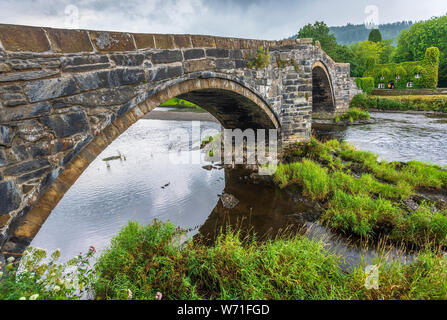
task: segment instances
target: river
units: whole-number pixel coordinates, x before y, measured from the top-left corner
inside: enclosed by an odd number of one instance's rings
[[[154,218],[165,221],[169,220],[175,224],[189,230],[191,236],[199,233],[212,239],[215,231],[229,222],[246,230],[253,230],[262,237],[273,236],[282,232],[302,232],[315,239],[324,238],[331,250],[345,257],[348,267],[359,263],[361,254],[365,254],[367,262],[375,257],[374,248],[361,249],[343,238],[332,234],[315,221],[315,208],[305,200],[291,195],[262,181],[253,182],[248,171],[240,168],[230,169],[206,161],[203,154],[198,148],[201,139],[191,134],[197,127],[198,122],[184,121],[149,119],[142,119],[132,126],[101,153],[84,172],[55,208],[31,244],[51,251],[60,247],[64,261],[94,245],[100,251],[108,245],[111,239],[130,219],[148,225]],[[319,136],[333,137],[353,142],[358,148],[378,153],[382,159],[405,161],[416,159],[447,166],[446,148],[447,126],[443,118],[431,118],[421,115],[390,113],[373,113],[377,123],[359,126],[321,128],[315,133]],[[191,150],[178,153],[177,149],[188,147],[185,141],[171,141],[172,132],[179,129],[192,137]],[[200,121],[200,131],[220,132],[220,124],[210,121]],[[222,194],[232,195],[237,201],[237,205],[232,208],[225,207],[219,199]],[[173,155],[180,155],[191,162],[176,164]],[[117,155],[119,151],[123,158],[106,162],[104,158]]]

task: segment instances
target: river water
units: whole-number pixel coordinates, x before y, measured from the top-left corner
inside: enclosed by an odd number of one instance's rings
[[[155,219],[172,222],[190,231],[191,236],[199,234],[211,239],[219,228],[230,222],[245,230],[253,230],[261,237],[273,236],[282,232],[302,232],[315,239],[324,239],[332,251],[345,257],[348,267],[359,263],[362,253],[369,261],[375,257],[374,249],[360,249],[344,238],[334,235],[316,222],[316,209],[304,199],[293,196],[261,180],[253,181],[248,170],[222,168],[219,164],[207,162],[199,149],[200,137],[196,134],[198,129],[202,132],[207,131],[207,135],[221,130],[221,126],[215,122],[205,121],[201,122],[143,119],[132,126],[101,153],[84,172],[55,208],[31,244],[51,251],[60,248],[64,260],[85,251],[91,244],[100,250],[106,247],[114,235],[131,219],[148,225]],[[447,165],[446,147],[447,135],[447,125],[442,118],[429,118],[422,115],[414,115],[387,113],[376,113],[372,116],[378,123],[367,125],[346,127],[342,129],[333,127],[320,128],[316,133],[320,136],[343,139],[353,142],[358,148],[379,153],[382,159],[405,161],[414,159]],[[237,201],[237,205],[230,209],[219,199],[222,194],[232,195]],[[124,156],[120,159],[104,162],[104,158],[119,154]],[[172,139],[174,129],[185,139]],[[192,151],[177,151],[189,146]],[[178,165],[179,155],[183,161]]]

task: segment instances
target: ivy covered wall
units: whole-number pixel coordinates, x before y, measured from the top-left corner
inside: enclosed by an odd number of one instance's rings
[[[364,73],[364,77],[372,77],[374,80],[374,88],[387,88],[389,82],[393,81],[395,89],[424,88],[436,88],[438,83],[438,75],[440,51],[435,47],[429,47],[426,51],[424,60],[420,61],[397,63],[377,64],[373,61],[368,61],[367,71]]]

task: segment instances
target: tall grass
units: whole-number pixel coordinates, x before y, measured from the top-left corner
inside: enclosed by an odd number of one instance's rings
[[[214,245],[207,247],[198,242],[190,241],[180,244],[184,237],[184,233],[169,223],[156,222],[149,226],[143,226],[131,221],[113,240],[112,245],[100,257],[97,266],[100,275],[96,285],[97,299],[153,299],[161,294],[164,299],[353,299],[438,299],[447,297],[447,260],[443,255],[427,251],[420,254],[413,263],[406,265],[397,261],[386,263],[386,257],[378,257],[373,263],[379,267],[379,287],[375,289],[367,289],[364,284],[368,275],[364,270],[364,264],[347,273],[342,271],[339,266],[341,258],[327,251],[322,243],[298,236],[287,239],[270,240],[259,244],[253,240],[242,241],[237,232],[228,231],[220,235]]]
[[[447,207],[440,210],[432,204],[421,203],[416,210],[409,210],[404,201],[417,193],[419,189],[438,190],[447,193],[447,168],[415,161],[404,163],[378,161],[377,156],[369,152],[358,151],[350,144],[333,141],[322,143],[313,138],[310,143],[297,145],[296,150],[289,150],[285,158],[291,161],[279,165],[273,179],[281,188],[297,186],[304,195],[314,201],[319,201],[323,210],[321,220],[331,227],[346,233],[374,239],[385,236],[394,241],[402,241],[422,246],[428,243],[432,245],[447,245]],[[360,170],[361,174],[353,175],[353,169]]]

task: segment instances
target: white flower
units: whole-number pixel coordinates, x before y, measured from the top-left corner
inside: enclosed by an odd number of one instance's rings
[[[60,288],[57,284],[55,287],[54,285],[53,291],[57,291],[56,292],[60,290]]]
[[[155,298],[157,300],[161,300],[162,298],[162,293],[161,292],[157,292]]]
[[[29,299],[30,300],[37,300],[37,299],[39,296],[39,294],[33,294],[35,295],[31,295]]]
[[[20,298],[18,299],[20,300],[26,300],[26,297],[22,297]]]
[[[12,256],[8,258],[7,261],[7,262],[11,263],[15,261],[15,258]]]
[[[130,298],[131,300],[132,296],[132,291],[129,289],[127,289],[128,294],[128,298]]]

